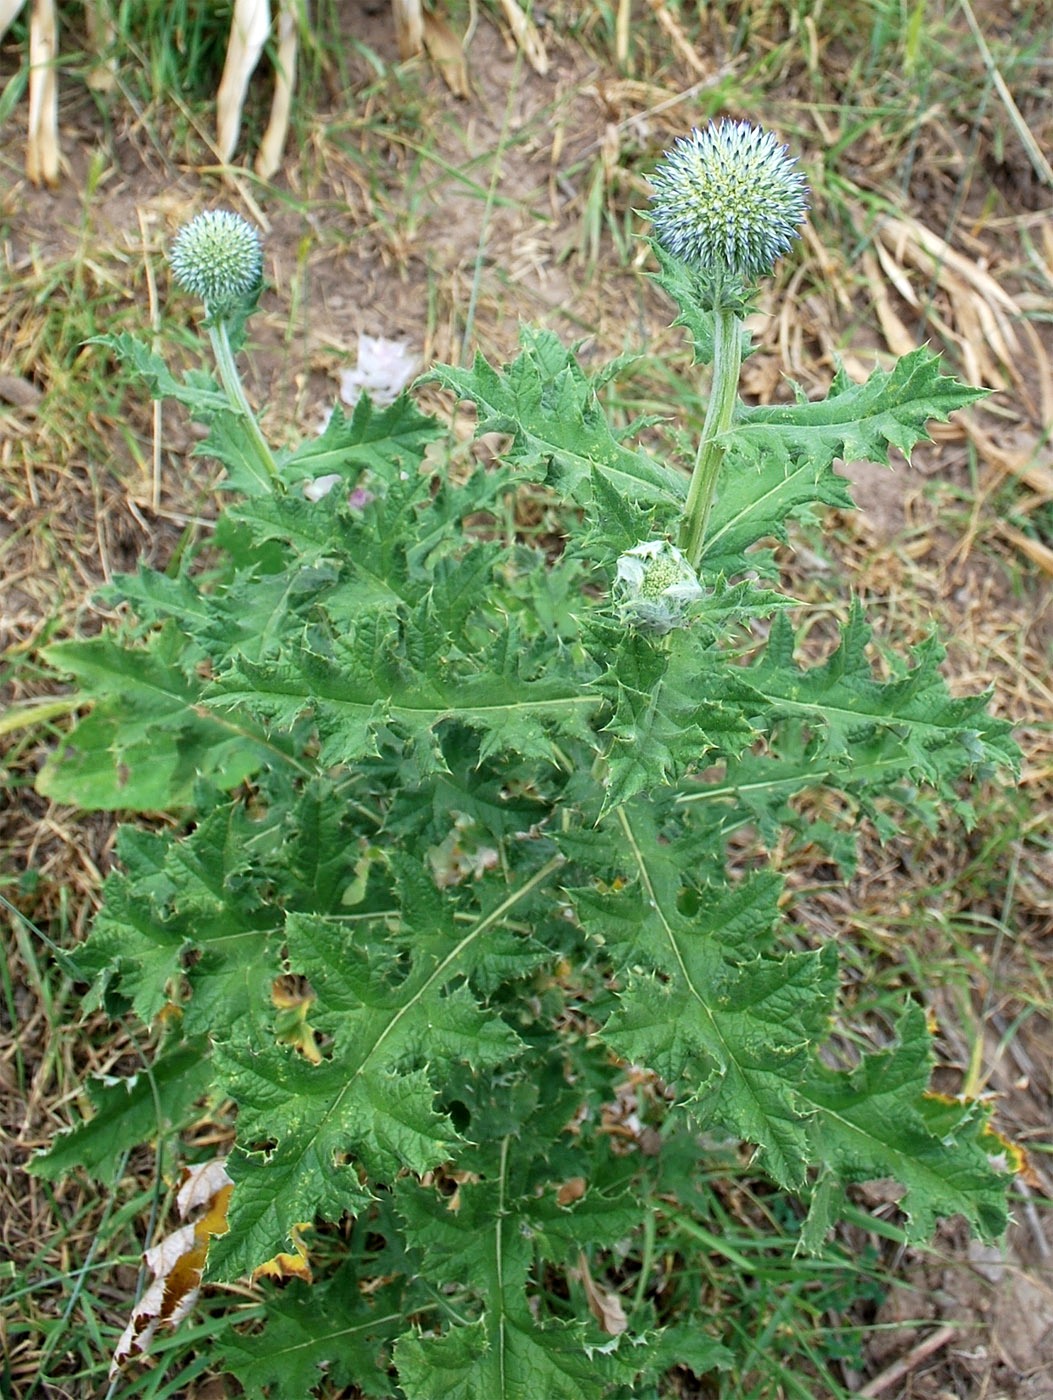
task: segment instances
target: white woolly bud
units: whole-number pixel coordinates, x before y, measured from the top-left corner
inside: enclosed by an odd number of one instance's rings
[[[705,595],[694,571],[680,550],[664,539],[639,543],[618,558],[615,585],[615,597],[622,618],[641,628],[663,634],[682,624],[687,606]]]

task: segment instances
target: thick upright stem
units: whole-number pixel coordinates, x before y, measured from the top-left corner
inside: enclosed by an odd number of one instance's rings
[[[273,454],[262,433],[255,415],[246,397],[235,361],[226,324],[218,317],[209,327],[209,333],[221,382],[234,412],[243,419],[257,459],[274,486],[280,490],[284,489]]]
[[[680,533],[680,547],[692,568],[697,570],[701,560],[705,531],[713,500],[716,481],[726,450],[723,440],[731,424],[736,403],[741,360],[742,323],[732,310],[716,310],[714,314],[714,350],[711,394],[691,480]]]

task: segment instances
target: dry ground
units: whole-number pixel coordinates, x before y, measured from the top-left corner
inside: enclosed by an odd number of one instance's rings
[[[19,665],[8,698],[35,694],[34,648],[57,633],[98,628],[92,588],[141,557],[161,564],[208,510],[211,465],[189,457],[190,429],[102,384],[94,406],[69,389],[95,353],[63,341],[61,307],[79,339],[85,300],[147,332],[168,289],[162,251],[186,215],[219,200],[257,215],[266,226],[269,292],[253,359],[253,386],[274,436],[319,419],[361,331],[410,340],[426,363],[482,347],[491,357],[511,351],[519,319],[546,322],[601,361],[631,346],[652,357],[631,384],[634,411],[661,410],[667,390],[656,364],[687,373],[685,350],[660,295],[644,280],[645,247],[631,240],[647,195],[643,171],[670,139],[706,116],[720,91],[732,116],[751,116],[735,77],[748,69],[724,27],[685,21],[692,57],[680,50],[675,10],[640,22],[625,71],[612,61],[586,8],[550,12],[547,75],[535,74],[485,14],[468,51],[471,97],[458,100],[422,62],[399,70],[387,15],[354,14],[346,22],[390,66],[381,77],[360,52],[348,61],[355,88],[319,85],[275,189],[202,171],[203,147],[161,111],[138,115],[117,102],[105,123],[79,81],[65,85],[62,112],[67,178],[57,193],[32,191],[20,178],[19,115],[8,119],[0,166],[0,516],[0,659]],[[1053,786],[1053,452],[1051,196],[994,89],[986,115],[956,110],[942,88],[916,117],[913,150],[872,123],[831,158],[843,130],[838,109],[813,101],[817,71],[830,84],[855,61],[849,39],[818,21],[766,89],[762,115],[799,149],[819,195],[803,249],[753,322],[761,346],[746,368],[745,389],[762,400],[784,394],[786,374],[813,390],[828,380],[836,357],[856,370],[924,335],[944,344],[962,375],[1000,390],[994,403],[939,432],[937,445],[894,473],[847,464],[861,509],[786,555],[786,574],[801,597],[825,598],[840,580],[865,597],[884,639],[914,641],[935,620],[950,643],[947,670],[961,690],[992,686],[995,711],[1014,720],[1026,760],[1017,792],[977,794],[980,824],[870,847],[850,887],[819,866],[800,871],[808,933],[844,942],[850,977],[921,986],[940,1023],[941,1088],[993,1093],[1001,1130],[1030,1148],[1031,1167],[1005,1252],[982,1250],[949,1227],[931,1256],[895,1260],[902,1281],[874,1320],[865,1371],[844,1376],[860,1396],[1036,1400],[1053,1396],[1053,1079],[1053,859],[1048,806]],[[17,1268],[53,1234],[56,1208],[71,1222],[50,1264],[68,1272],[92,1238],[98,1205],[74,1182],[50,1196],[19,1168],[70,1117],[74,1087],[85,1072],[130,1063],[126,1040],[68,1033],[76,1002],[14,911],[3,925],[10,963],[0,1021],[0,1235]],[[23,916],[65,943],[83,930],[112,850],[113,822],[53,808],[27,785],[48,741],[39,731],[10,736],[0,817],[0,889]],[[1020,100],[1027,129],[1050,150],[1053,123],[1048,100]],[[780,52],[781,22],[756,5],[757,51]],[[983,67],[959,16],[949,30],[964,70]],[[20,1335],[7,1385],[28,1384],[33,1351]],[[107,1286],[119,1312],[135,1279],[119,1275]],[[992,36],[1004,20],[995,10],[979,18]],[[39,1300],[42,1321],[60,1305]]]

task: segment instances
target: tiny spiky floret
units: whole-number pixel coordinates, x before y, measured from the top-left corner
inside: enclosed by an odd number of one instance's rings
[[[750,284],[771,271],[776,260],[791,247],[807,209],[807,185],[794,160],[770,133],[748,123],[725,120],[679,139],[650,177],[653,188],[651,215],[657,240],[672,255],[716,279],[726,274]]]
[[[181,229],[171,249],[170,262],[176,280],[185,290],[200,297],[211,315],[221,314],[256,289],[262,277],[262,250],[259,236],[254,227],[238,214],[225,210],[215,210],[199,214]]]
[[[682,624],[687,605],[705,595],[695,573],[681,551],[666,540],[654,540],[639,543],[618,558],[615,589],[620,614],[624,620],[642,628],[663,634]]]

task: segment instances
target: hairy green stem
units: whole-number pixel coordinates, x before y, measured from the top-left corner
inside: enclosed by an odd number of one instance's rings
[[[723,439],[731,424],[736,404],[741,360],[741,322],[733,310],[714,311],[714,349],[711,394],[691,480],[680,533],[680,547],[692,568],[697,570],[701,560],[705,531],[712,504],[717,476],[726,451]]]
[[[244,420],[257,459],[274,486],[280,490],[284,489],[274,457],[245,394],[233,354],[226,323],[221,319],[216,319],[209,326],[209,333],[221,382],[234,412]]]

